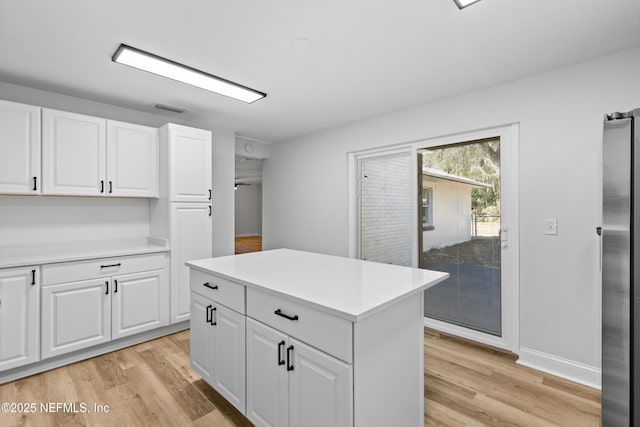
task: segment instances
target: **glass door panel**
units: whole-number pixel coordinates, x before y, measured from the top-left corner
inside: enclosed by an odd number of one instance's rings
[[[419,207],[421,220],[420,253],[420,264],[422,268],[449,272],[451,278],[425,291],[425,316],[496,336],[501,336],[501,252],[500,229],[500,139],[490,139],[421,150],[421,166]]]

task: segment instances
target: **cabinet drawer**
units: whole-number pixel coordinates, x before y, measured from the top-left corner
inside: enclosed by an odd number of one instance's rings
[[[190,273],[190,286],[192,291],[197,293],[236,311],[241,314],[245,314],[245,286],[210,274],[205,273],[195,269],[191,268]]]
[[[50,264],[42,266],[42,284],[45,286],[60,283],[65,283],[96,278],[161,269],[167,267],[166,255],[163,253],[144,255],[106,258]]]
[[[348,363],[352,363],[352,323],[346,320],[321,311],[284,298],[262,292],[249,288],[247,292],[247,315],[323,351]],[[297,320],[291,320],[283,316],[294,318]]]

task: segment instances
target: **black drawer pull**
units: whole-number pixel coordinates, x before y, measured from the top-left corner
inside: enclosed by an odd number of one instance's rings
[[[101,264],[100,268],[104,268],[117,267],[121,266],[121,263],[116,263],[118,264],[102,265]]]
[[[282,355],[282,351],[284,348],[285,342],[283,339],[278,345],[278,365],[280,366],[285,364],[285,361],[283,356]]]
[[[35,279],[36,270],[35,269],[31,271],[32,275],[32,280],[31,285],[35,285],[36,284]]]
[[[212,216],[212,206],[210,205],[208,206],[209,210],[209,216]]]
[[[109,293],[109,282],[107,281],[105,281],[106,289],[105,295],[108,295]]]
[[[118,291],[118,281],[116,280],[114,280],[114,293],[117,293]]]
[[[203,284],[203,286],[213,290],[217,290],[218,289],[218,285],[213,285],[213,286],[208,282],[207,282]]]
[[[214,307],[211,310],[211,316],[210,325],[215,326],[217,325],[217,323],[214,318],[215,313],[217,309],[218,308]]]
[[[274,311],[274,314],[285,318],[292,321],[296,321],[300,319],[299,318],[298,315],[290,316],[282,312],[281,309],[278,309]]]
[[[206,321],[207,323],[211,323],[212,312],[211,311],[212,305],[208,305],[206,308]]]
[[[212,190],[210,189],[208,190],[209,194],[208,200],[211,200],[212,198]]]
[[[291,345],[287,348],[287,371],[292,371],[294,370],[294,366],[292,364],[292,360],[290,352],[292,352],[295,346]]]

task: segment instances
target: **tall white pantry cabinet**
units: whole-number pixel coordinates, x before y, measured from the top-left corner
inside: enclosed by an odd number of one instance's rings
[[[190,319],[190,291],[189,268],[185,266],[186,261],[211,257],[213,244],[212,229],[213,204],[212,197],[212,136],[210,131],[173,124],[168,124],[159,129],[160,143],[160,191],[159,198],[150,202],[150,235],[159,238],[168,239],[171,250],[171,294],[170,323],[176,323]]]

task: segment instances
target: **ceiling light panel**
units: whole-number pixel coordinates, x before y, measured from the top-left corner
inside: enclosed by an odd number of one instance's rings
[[[454,0],[459,9],[462,9],[475,3],[481,0]]]
[[[197,87],[229,97],[248,103],[254,102],[265,97],[266,94],[258,91],[170,60],[123,44],[121,44],[112,57],[112,61],[139,69]]]

